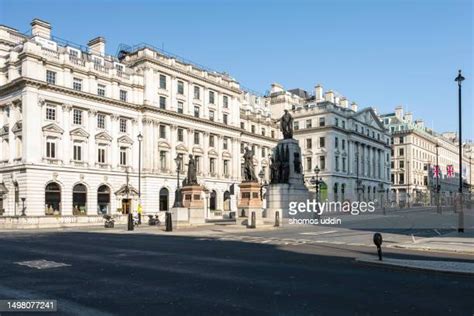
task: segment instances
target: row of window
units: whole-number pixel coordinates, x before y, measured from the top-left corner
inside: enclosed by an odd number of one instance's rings
[[[56,81],[57,73],[53,71],[47,69],[46,74],[46,83],[55,85]],[[77,91],[82,91],[83,87],[83,80],[80,78],[74,77],[73,80],[72,88]],[[121,89],[119,92],[119,99],[124,102],[128,102],[128,91],[126,90]],[[97,93],[97,95],[106,97],[106,86],[102,84],[98,84]]]
[[[164,74],[160,74],[159,79],[159,88],[163,90],[167,90],[167,78]],[[201,100],[201,87],[195,85],[194,87],[193,94],[193,98],[197,100]],[[178,79],[177,84],[177,93],[181,95],[185,94],[184,82]],[[208,91],[208,99],[210,104],[215,104],[216,100],[215,96],[216,92],[212,91]],[[228,108],[229,106],[229,97],[225,95],[222,97],[222,101],[224,108]]]
[[[45,118],[48,121],[57,121],[57,111],[56,106],[52,105],[46,105]],[[79,126],[83,125],[83,115],[84,111],[80,109],[74,108],[72,116],[73,121],[73,125],[77,125]],[[97,116],[97,128],[102,129],[106,129],[106,114],[98,113]],[[125,118],[119,118],[119,131],[122,133],[127,133],[128,129],[129,120]]]
[[[256,125],[251,124],[251,133],[256,134]],[[263,136],[267,136],[267,132],[265,128],[262,127],[261,130],[261,135]],[[242,129],[246,129],[245,124],[245,122],[241,122],[240,124],[240,128]],[[273,130],[271,130],[271,137],[274,138],[275,138],[275,131]]]

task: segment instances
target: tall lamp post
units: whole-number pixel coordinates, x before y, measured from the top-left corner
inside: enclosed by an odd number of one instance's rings
[[[183,207],[181,193],[180,182],[179,175],[181,170],[181,166],[183,162],[182,156],[178,154],[176,158],[174,160],[176,164],[177,180],[177,188],[175,196],[175,200],[174,203],[173,208],[178,208]]]
[[[439,180],[440,176],[439,159],[439,145],[437,142],[436,147],[436,168],[437,172],[436,181],[436,197],[437,209],[437,213],[441,214],[442,210],[440,206],[440,187]]]
[[[141,224],[142,211],[141,200],[141,157],[142,151],[141,146],[143,138],[143,136],[140,132],[139,135],[137,137],[139,145],[139,149],[138,168],[138,174],[139,172],[138,181],[138,193],[139,199],[138,210],[138,214],[139,218],[138,219],[138,223]]]
[[[319,177],[320,168],[316,165],[313,171],[314,171],[315,175],[310,179],[311,184],[315,185],[315,199],[317,204],[318,210],[318,217],[319,215],[319,186],[322,181]]]
[[[458,233],[464,233],[464,221],[462,199],[463,201],[462,193],[463,193],[462,170],[462,81],[466,80],[462,75],[459,69],[458,76],[454,79],[458,84],[458,110],[459,132],[459,201],[460,205],[459,220]]]

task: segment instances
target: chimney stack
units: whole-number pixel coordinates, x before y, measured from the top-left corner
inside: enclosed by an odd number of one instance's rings
[[[88,46],[90,51],[94,52],[103,56],[104,54],[105,56],[105,38],[101,37],[96,37],[88,42]]]
[[[408,123],[412,123],[413,119],[413,116],[411,112],[407,112],[404,116],[404,120]]]
[[[51,39],[51,27],[50,23],[43,21],[39,19],[35,18],[31,23],[32,30],[32,34],[34,37],[37,36],[47,39]]]
[[[335,102],[334,94],[332,90],[330,90],[324,94],[324,98],[325,100],[330,102],[333,103]]]
[[[355,112],[359,111],[358,110],[358,106],[356,102],[352,102],[351,105],[351,109]]]
[[[404,119],[403,118],[403,107],[401,106],[397,106],[395,109],[395,116],[400,120]]]
[[[316,102],[320,102],[323,101],[323,87],[319,84],[315,86],[315,96]]]
[[[283,92],[283,86],[277,83],[272,83],[271,86],[271,90],[270,92],[271,94],[276,93]]]
[[[349,104],[349,101],[344,97],[342,97],[340,101],[341,106],[345,108],[348,108]]]

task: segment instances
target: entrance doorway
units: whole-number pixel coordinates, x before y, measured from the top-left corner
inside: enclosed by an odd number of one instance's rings
[[[129,214],[131,211],[131,199],[122,199],[122,214]]]
[[[225,191],[224,194],[224,211],[230,211],[230,193],[229,191]]]
[[[216,197],[217,195],[215,190],[213,190],[212,192],[211,190],[210,197],[210,210],[212,211],[216,210]]]
[[[169,209],[169,190],[166,188],[162,188],[159,193],[159,210],[162,211],[168,211]]]

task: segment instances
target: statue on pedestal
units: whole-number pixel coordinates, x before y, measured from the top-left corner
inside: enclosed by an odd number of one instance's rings
[[[284,139],[292,139],[293,137],[293,119],[291,115],[288,111],[289,110],[284,110],[285,114],[281,117],[280,122],[280,127],[284,137]]]
[[[257,178],[255,174],[253,162],[253,152],[248,148],[245,149],[244,158],[244,182],[258,182]]]
[[[189,157],[188,168],[187,173],[187,177],[185,183],[187,185],[193,185],[198,184],[196,173],[197,175],[196,168],[196,162],[192,154],[190,154]]]

